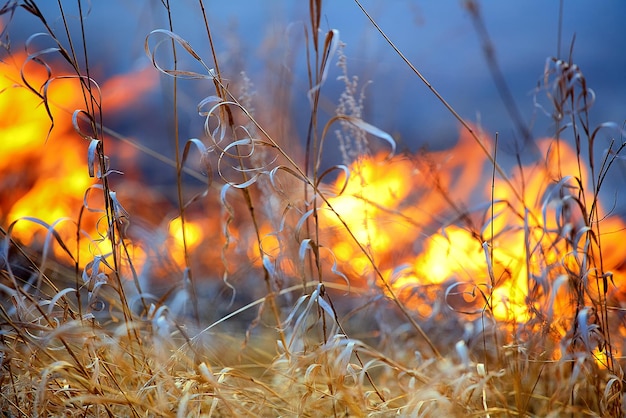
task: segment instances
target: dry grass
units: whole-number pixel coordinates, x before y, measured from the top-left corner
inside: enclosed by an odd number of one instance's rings
[[[21,9],[39,18],[55,47],[26,57],[21,77],[1,95],[27,92],[44,104],[37,115],[47,123],[34,134],[54,142],[64,118],[88,153],[85,176],[93,178],[76,217],[60,222],[8,217],[9,206],[2,211],[0,338],[2,410],[6,416],[548,416],[623,416],[623,263],[611,255],[624,253],[608,233],[622,232],[623,224],[602,211],[598,194],[625,144],[612,145],[598,165],[593,153],[599,131],[615,125],[589,126],[588,115],[594,97],[580,69],[571,62],[549,58],[536,100],[556,123],[556,138],[536,143],[526,132],[523,137],[546,156],[540,164],[505,169],[497,163],[497,144],[478,128],[462,119],[405,57],[405,61],[463,126],[457,153],[479,150],[478,156],[457,166],[447,152],[397,156],[392,136],[362,120],[363,84],[349,75],[338,31],[321,31],[322,1],[311,0],[306,34],[310,121],[303,150],[265,128],[286,109],[271,109],[256,95],[247,75],[230,85],[219,63],[202,0],[197,5],[204,17],[211,65],[177,34],[166,2],[170,28],[152,31],[146,38],[145,50],[162,77],[172,77],[173,119],[178,127],[178,92],[180,79],[209,80],[215,89],[197,107],[204,120],[204,138],[184,140],[172,131],[174,156],[157,156],[174,166],[179,239],[167,238],[167,226],[135,223],[122,195],[140,213],[159,197],[138,199],[110,184],[115,172],[106,153],[107,139],[117,135],[102,125],[100,94],[90,75],[81,9],[81,33],[66,35],[72,42],[66,47],[32,0],[20,2]],[[437,280],[436,266],[425,273],[398,263],[415,243],[403,242],[403,235],[424,238],[419,247],[423,255],[440,246],[450,255],[463,236],[474,244],[444,263],[464,265],[453,276]],[[330,67],[338,61],[346,88],[334,115],[324,122],[319,102]],[[337,137],[345,164],[325,169],[322,158],[330,136]],[[469,187],[454,180],[459,169],[463,178],[473,175],[472,187],[488,184],[487,201],[474,201],[461,193]],[[398,171],[410,193],[389,183],[391,203],[368,191]],[[71,79],[81,105],[57,102],[53,86]],[[52,52],[68,63],[72,74],[61,78],[47,63]],[[19,227],[34,223],[41,239],[24,244]],[[482,34],[486,38],[477,3],[465,2]],[[195,72],[180,67],[176,58],[184,55],[199,64]],[[204,187],[192,189],[183,181],[186,174],[202,180]],[[196,242],[195,225],[215,232]],[[97,225],[98,237],[84,237],[89,221]],[[395,246],[382,250],[378,242],[389,234]],[[29,64],[45,71],[36,78],[25,70]],[[9,0],[3,10],[7,16],[18,3]],[[566,135],[574,139],[573,153],[564,145]],[[471,270],[477,252],[480,270]],[[401,54],[372,19],[391,47]],[[263,108],[262,120],[253,109]]]

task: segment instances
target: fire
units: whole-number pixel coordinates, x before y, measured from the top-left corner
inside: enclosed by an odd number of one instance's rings
[[[11,238],[27,246],[41,249],[46,236],[51,237],[50,232],[53,228],[74,259],[78,260],[81,268],[88,264],[95,256],[105,257],[111,253],[112,245],[108,236],[101,188],[97,188],[98,180],[89,176],[87,152],[88,143],[75,132],[72,121],[73,110],[84,108],[83,95],[78,78],[65,77],[49,78],[45,70],[34,62],[28,62],[26,55],[15,55],[0,63],[0,177],[2,181],[0,185],[0,222],[5,229],[12,225]],[[63,261],[71,261],[66,251],[52,239],[52,255]],[[20,71],[28,83],[41,94],[45,93],[52,120],[48,114],[42,98],[25,86]],[[123,105],[109,96],[107,103]],[[129,248],[133,254],[143,253],[139,248]],[[113,87],[121,86],[121,78],[114,81]],[[108,89],[114,96],[116,88]],[[140,88],[146,89],[145,82]]]
[[[95,181],[88,176],[84,145],[72,129],[71,110],[80,106],[81,89],[75,79],[58,79],[48,85],[47,96],[55,126],[48,137],[50,120],[40,98],[20,84],[20,73],[17,65],[2,61],[0,69],[0,111],[3,116],[0,122],[0,172],[2,176],[2,202],[0,208],[0,217],[5,225],[29,216],[51,225],[65,217],[77,221],[85,192]],[[13,230],[13,237],[27,244],[32,243],[36,235],[47,233],[41,226],[25,221],[19,221]],[[70,248],[76,248],[76,226],[67,221],[58,225],[58,232]],[[36,70],[34,63],[28,63],[24,68],[26,80],[33,86],[43,86],[48,77]],[[99,216],[88,212],[85,222],[95,222]],[[84,240],[82,250],[87,251],[90,242]],[[15,62],[24,62],[25,56],[16,56]],[[62,251],[56,246],[57,255],[62,256]]]
[[[158,73],[151,67],[146,67],[134,72],[113,76],[106,81],[102,89],[102,97],[103,105],[109,112],[113,111],[126,109],[140,102],[140,100],[152,91],[154,87],[158,82]]]
[[[538,143],[546,161],[512,171],[509,179],[495,178],[492,189],[490,163],[468,133],[462,130],[458,144],[451,149],[418,156],[362,156],[351,165],[348,176],[340,176],[332,186],[336,192],[320,210],[321,233],[324,247],[330,247],[338,267],[354,284],[392,290],[409,307],[425,317],[432,315],[436,297],[454,310],[464,313],[489,312],[495,319],[509,323],[530,321],[536,311],[572,315],[571,291],[576,275],[592,278],[596,271],[615,283],[624,268],[618,233],[626,228],[619,218],[607,216],[600,204],[590,226],[576,200],[591,208],[593,199],[587,168],[578,166],[576,154],[564,143],[547,138]],[[96,256],[106,257],[111,248],[103,212],[84,208],[103,208],[97,197],[96,181],[88,176],[86,144],[73,130],[70,111],[81,107],[82,92],[76,79],[58,79],[50,84],[47,98],[55,123],[49,137],[49,118],[39,96],[19,86],[20,74],[18,66],[1,63],[0,82],[0,173],[3,179],[0,219],[5,226],[17,221],[11,235],[28,246],[41,241],[45,228],[24,218],[35,218],[54,227],[67,247],[80,256],[82,267]],[[212,261],[221,260],[223,251],[239,252],[214,243],[224,226],[216,219],[186,219],[184,244],[180,217],[168,222],[160,244],[179,268],[185,268],[193,251]],[[291,238],[287,229],[278,231],[260,222],[258,232],[237,223],[228,226],[229,241],[251,244],[243,256],[256,268],[278,266],[290,277],[298,276],[300,269],[293,264],[301,255],[284,256]],[[588,259],[584,244],[589,230],[596,234],[593,243],[604,250],[601,268]],[[622,300],[617,290],[600,289],[600,283],[586,298],[607,298],[612,303]],[[137,270],[149,257],[149,249],[128,244]],[[26,66],[27,79],[34,86],[42,86],[48,78]],[[112,95],[108,100],[119,105],[129,99],[126,94]],[[54,247],[56,257],[66,256],[58,245]],[[116,78],[110,86],[123,85],[123,79]],[[481,133],[481,140],[488,145],[493,141]]]
[[[335,182],[335,190],[345,188],[342,194],[329,199],[330,207],[324,213],[330,230],[339,231],[342,219],[353,235],[337,232],[328,237],[336,257],[348,265],[355,277],[370,277],[375,274],[372,261],[382,275],[374,280],[379,287],[386,288],[382,281],[386,281],[407,305],[426,316],[432,311],[420,301],[413,301],[415,293],[437,285],[447,290],[443,297],[450,307],[461,312],[479,312],[487,310],[500,321],[527,322],[538,304],[553,304],[552,311],[572,306],[571,296],[553,284],[558,277],[581,270],[580,254],[564,234],[575,234],[585,226],[583,216],[574,206],[575,188],[555,187],[560,176],[570,175],[588,181],[588,173],[583,169],[579,172],[575,153],[564,143],[549,139],[540,140],[539,145],[547,160],[513,173],[509,179],[496,179],[491,197],[491,179],[485,176],[488,160],[468,135],[462,133],[460,142],[453,149],[429,155],[423,163],[402,157],[385,160],[381,157],[362,157],[351,166],[351,178],[342,177]],[[604,260],[604,269],[616,271],[622,268],[623,252],[618,250],[617,234],[601,236],[605,248],[616,247]],[[601,224],[603,232],[624,230],[624,223],[616,217],[606,217]],[[586,186],[583,198],[590,202],[593,197]],[[490,139],[483,135],[483,141],[490,144]],[[605,216],[600,205],[597,213]]]
[[[351,176],[342,195],[330,199],[332,207],[343,219],[358,241],[365,244],[375,254],[379,254],[390,246],[408,245],[404,231],[407,226],[405,222],[399,222],[391,218],[385,209],[406,198],[411,191],[410,184],[407,180],[411,175],[412,169],[409,160],[396,160],[388,163],[382,159],[376,159],[370,160],[360,159],[352,168]],[[349,262],[360,273],[367,265],[367,258],[351,245],[345,242],[339,242],[334,250],[336,256],[342,263]],[[384,176],[380,175],[378,166],[389,164]],[[332,228],[341,228],[340,222],[331,216]],[[345,178],[338,180],[338,185],[344,182]]]
[[[202,227],[199,223],[186,220],[184,226],[185,234],[183,238],[183,231],[182,222],[180,217],[177,217],[170,221],[168,231],[171,238],[168,248],[173,258],[181,268],[185,266],[185,248],[187,252],[192,251],[199,245],[203,238],[203,234]]]

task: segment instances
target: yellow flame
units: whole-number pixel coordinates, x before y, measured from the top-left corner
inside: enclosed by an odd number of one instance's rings
[[[185,249],[188,253],[194,249],[201,243],[204,236],[202,225],[199,223],[188,220],[185,220],[184,229],[185,235],[183,240],[183,231],[182,222],[180,217],[177,217],[169,222],[168,231],[170,238],[168,248],[173,258],[181,267],[185,265]]]
[[[462,134],[459,142],[452,150],[430,154],[426,170],[421,172],[405,158],[385,160],[375,157],[363,157],[352,165],[350,178],[342,194],[329,199],[330,204],[374,262],[385,267],[386,277],[394,267],[404,264],[412,265],[411,273],[395,277],[392,288],[400,293],[409,286],[466,284],[480,290],[475,302],[491,311],[497,320],[524,322],[530,318],[529,304],[536,308],[535,301],[529,299],[529,283],[533,274],[542,274],[548,266],[557,265],[575,272],[580,258],[560,235],[564,229],[557,222],[565,222],[565,230],[577,231],[586,224],[574,206],[569,217],[562,218],[564,204],[575,206],[574,198],[558,195],[550,202],[544,204],[544,197],[558,178],[557,167],[563,174],[586,180],[587,169],[578,167],[575,153],[563,143],[559,144],[548,138],[538,143],[546,158],[545,163],[523,168],[523,175],[515,171],[508,181],[495,179],[493,195],[480,176],[487,159],[466,134]],[[473,232],[461,222],[447,226],[440,233],[425,233],[427,225],[439,222],[437,215],[450,208],[450,202],[441,196],[448,196],[456,203],[468,202],[476,192],[485,201],[495,201],[493,218],[483,216],[476,225],[481,229]],[[357,275],[371,269],[370,262],[349,234],[342,232],[343,226],[330,211],[323,211],[334,253],[338,260],[347,264]],[[602,219],[604,249],[618,245],[615,232],[624,230],[624,223],[616,217]],[[555,296],[551,298],[549,288],[544,288],[542,296],[558,310],[570,304],[563,289],[554,289]],[[623,268],[623,251],[607,251],[605,268]],[[526,200],[521,202],[512,191],[511,183]],[[335,185],[340,190],[346,178],[339,178]],[[407,304],[420,311],[428,311],[411,304],[407,295]],[[586,187],[588,203],[594,198]],[[485,218],[491,222],[484,228]],[[490,138],[483,137],[486,144]]]

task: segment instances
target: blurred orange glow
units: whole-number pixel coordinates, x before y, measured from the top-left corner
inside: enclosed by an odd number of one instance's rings
[[[175,217],[169,224],[169,234],[170,240],[165,244],[172,257],[182,269],[185,267],[185,247],[188,253],[189,252],[193,251],[200,243],[204,237],[202,226],[198,223],[187,220],[185,222],[185,236],[183,241],[183,229],[181,219],[180,217]]]
[[[151,67],[146,67],[142,69],[131,73],[113,76],[106,81],[102,87],[102,97],[103,107],[109,111],[113,111],[127,109],[135,105],[147,95],[154,87],[158,82],[158,73]]]

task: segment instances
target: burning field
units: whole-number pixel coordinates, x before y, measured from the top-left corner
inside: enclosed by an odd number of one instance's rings
[[[554,123],[554,136],[528,140],[516,152],[502,155],[500,139],[450,111],[459,128],[456,145],[441,151],[401,152],[393,136],[364,120],[362,86],[349,73],[338,31],[321,29],[322,3],[311,0],[306,36],[310,121],[306,137],[295,143],[271,122],[290,114],[288,109],[273,108],[255,94],[248,74],[225,74],[211,40],[214,35],[207,23],[208,45],[201,54],[171,28],[152,31],[144,43],[152,68],[102,81],[93,78],[87,59],[63,42],[34,2],[8,2],[3,13],[29,13],[43,23],[53,47],[37,49],[32,38],[24,53],[7,47],[0,66],[0,294],[2,411],[12,416],[623,416],[626,322],[624,222],[599,196],[623,158],[623,132],[613,123],[591,126],[588,119],[595,97],[580,68],[568,59],[549,58],[535,98]],[[108,128],[107,117],[158,85],[159,77],[171,83],[174,127],[182,111],[195,115],[204,135],[189,140],[173,128],[171,154],[162,154]],[[321,110],[328,71],[338,64],[345,89],[330,115]],[[172,190],[149,185],[136,161],[152,158],[172,174]],[[190,80],[211,88],[191,111],[178,101],[179,83]],[[341,157],[342,164],[325,163],[328,147]],[[602,155],[596,155],[597,143],[610,136]],[[467,2],[468,11],[480,17],[477,3]],[[172,56],[195,63],[193,71]],[[85,39],[79,32],[69,36],[77,42]]]

